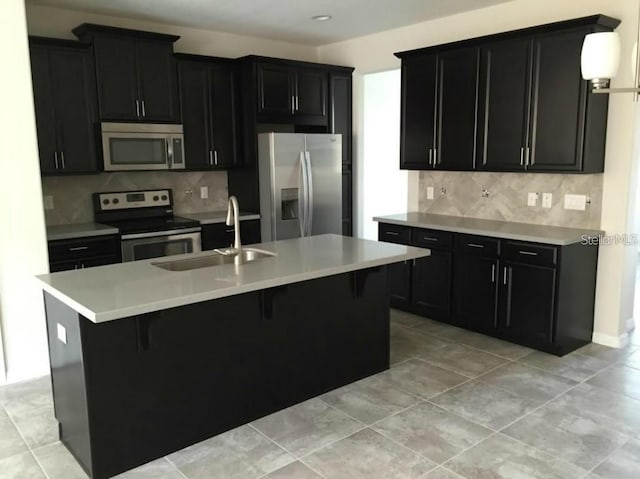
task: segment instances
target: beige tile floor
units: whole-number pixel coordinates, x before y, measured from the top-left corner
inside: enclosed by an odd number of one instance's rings
[[[556,478],[623,479],[640,477],[640,340],[634,338],[632,344],[620,351],[592,344],[561,359],[512,344],[397,311],[392,311],[392,369],[323,395],[185,449],[124,474],[119,478],[180,479],[435,479]],[[49,381],[49,377],[0,388],[0,478],[33,479],[81,479],[87,477],[57,439]]]

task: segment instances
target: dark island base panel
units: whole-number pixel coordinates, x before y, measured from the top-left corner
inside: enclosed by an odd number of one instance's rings
[[[45,297],[55,410],[60,427],[60,439],[93,479],[108,478],[243,424],[389,368],[389,302],[387,290],[387,266],[338,275],[98,324],[91,322],[46,292]],[[59,324],[66,330],[66,344],[59,340]]]

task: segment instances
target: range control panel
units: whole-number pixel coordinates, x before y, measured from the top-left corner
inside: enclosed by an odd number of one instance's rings
[[[100,211],[104,211],[164,206],[168,207],[172,207],[172,197],[171,190],[166,189],[164,190],[152,190],[123,192],[101,193],[96,194],[96,206]]]

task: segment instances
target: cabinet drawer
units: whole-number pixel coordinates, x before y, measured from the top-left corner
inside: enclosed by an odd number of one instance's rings
[[[454,245],[456,252],[470,255],[490,257],[495,257],[499,255],[500,249],[500,240],[495,238],[491,238],[480,236],[457,234],[454,239]]]
[[[441,231],[417,228],[413,228],[412,233],[412,243],[417,246],[431,248],[450,248],[452,244],[452,233]]]
[[[409,244],[411,241],[411,228],[407,226],[404,226],[392,224],[380,223],[379,226],[379,240],[381,241],[404,244]]]
[[[554,246],[531,243],[509,241],[505,241],[503,248],[503,259],[525,263],[544,265],[555,265],[557,262],[558,248]]]
[[[118,236],[114,235],[112,236],[105,236],[67,240],[51,241],[48,245],[50,260],[51,263],[63,261],[67,261],[80,260],[86,258],[109,256],[120,256],[120,241]]]

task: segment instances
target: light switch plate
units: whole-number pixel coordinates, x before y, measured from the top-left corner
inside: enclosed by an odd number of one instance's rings
[[[65,344],[67,344],[67,338],[66,329],[59,323],[57,323],[57,336],[60,341]]]
[[[209,195],[209,190],[207,186],[201,186],[200,189],[200,198],[203,199],[208,199]]]
[[[543,193],[542,200],[542,207],[545,208],[551,208],[552,206],[552,197],[553,197],[552,193]]]
[[[569,210],[573,210],[586,211],[586,203],[587,199],[586,195],[579,195],[567,194],[564,198],[564,208]]]
[[[45,195],[43,199],[44,201],[44,209],[47,210],[53,210],[54,208],[54,201],[53,196],[49,195]]]
[[[538,193],[533,192],[529,192],[528,194],[527,205],[530,206],[536,206],[537,204],[538,197]]]
[[[433,200],[434,198],[434,188],[430,186],[431,187],[427,187],[427,199],[429,200]]]

